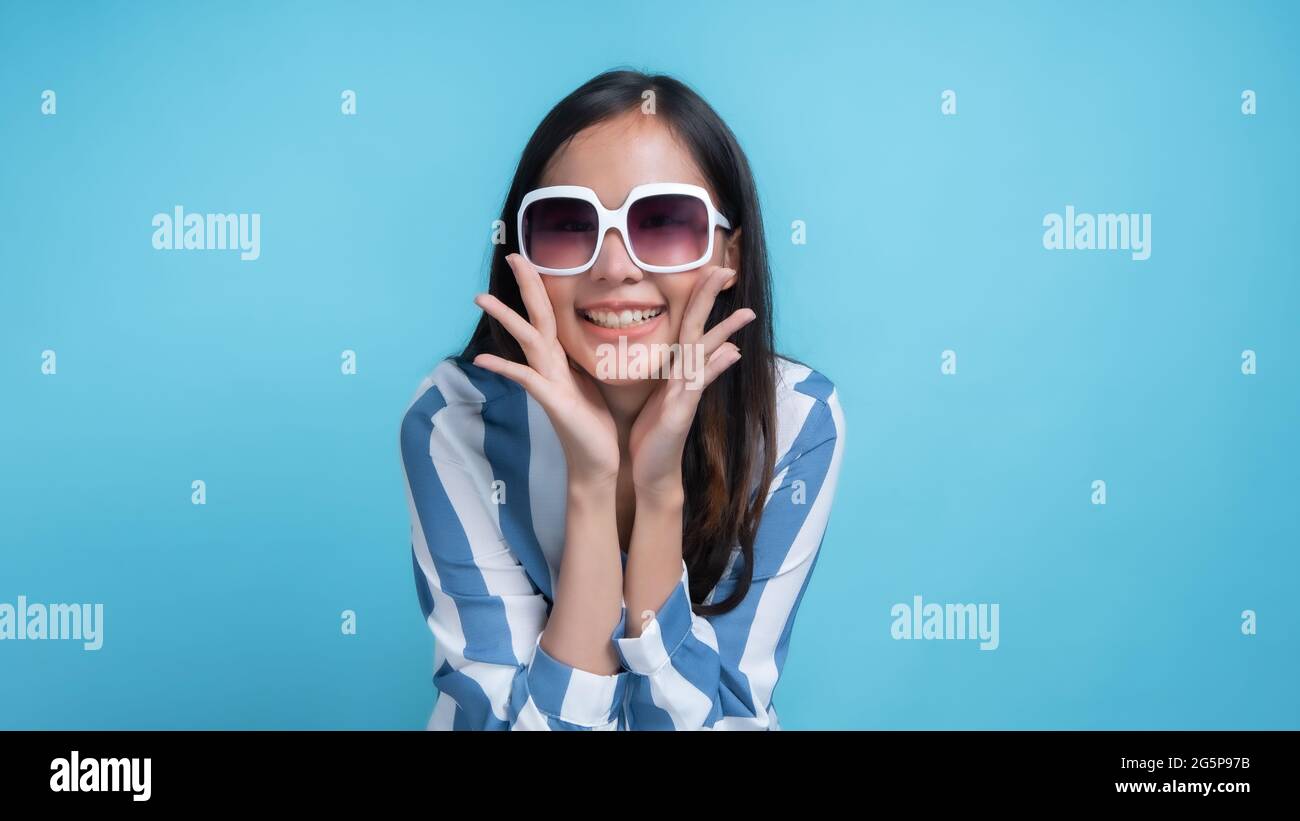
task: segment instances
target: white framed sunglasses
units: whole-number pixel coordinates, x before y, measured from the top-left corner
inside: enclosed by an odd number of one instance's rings
[[[588,271],[598,257],[609,228],[617,229],[633,262],[643,270],[655,273],[673,273],[697,268],[712,257],[715,226],[730,230],[732,224],[716,209],[705,188],[687,183],[659,182],[634,186],[622,206],[617,211],[605,208],[592,188],[560,184],[532,190],[523,197],[517,216],[519,251],[540,273],[556,276],[578,275]]]

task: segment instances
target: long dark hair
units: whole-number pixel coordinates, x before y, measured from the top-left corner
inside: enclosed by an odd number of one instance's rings
[[[505,256],[518,250],[514,216],[525,193],[535,188],[547,162],[570,138],[587,127],[642,106],[645,92],[652,91],[657,115],[688,148],[717,197],[716,207],[742,232],[736,284],[720,293],[705,327],[710,327],[743,306],[752,309],[757,317],[732,337],[744,356],[704,391],[685,449],[683,460],[684,513],[683,554],[691,584],[693,611],[701,615],[715,615],[734,609],[747,594],[752,583],[754,542],[775,464],[775,365],[770,276],[760,208],[748,161],[730,129],[700,96],[676,78],[617,69],[594,77],[560,101],[543,119],[523,150],[500,218],[508,230],[506,242],[493,248],[488,291],[526,318],[528,314]],[[484,313],[461,357],[466,360],[486,351],[523,364],[527,361],[518,343],[498,321]],[[699,605],[721,578],[735,544],[740,544],[744,561],[737,586],[723,602]]]

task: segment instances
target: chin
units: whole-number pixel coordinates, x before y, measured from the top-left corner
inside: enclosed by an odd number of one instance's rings
[[[629,387],[645,383],[651,381],[649,377],[639,378],[605,378],[593,377],[602,384],[613,387]]]

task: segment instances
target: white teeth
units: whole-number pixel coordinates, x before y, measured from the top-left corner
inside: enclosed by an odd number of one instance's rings
[[[620,312],[615,312],[595,310],[584,310],[584,315],[587,319],[600,326],[614,329],[630,327],[649,321],[662,313],[662,307],[643,310],[624,310]]]

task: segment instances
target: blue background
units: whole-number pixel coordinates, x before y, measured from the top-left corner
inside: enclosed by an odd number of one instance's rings
[[[774,263],[779,345],[835,381],[847,419],[846,459],[823,554],[801,609],[775,704],[787,728],[1300,728],[1297,321],[1298,21],[1294,3],[615,4],[5,3],[0,6],[0,601],[104,602],[105,647],[86,653],[75,642],[0,641],[0,728],[422,728],[432,703],[432,639],[420,617],[409,556],[409,519],[397,448],[397,424],[422,374],[467,339],[485,279],[490,232],[523,144],[546,110],[589,76],[618,65],[671,73],[696,87],[738,134],[757,175]],[[236,252],[154,251],[151,218],[174,207],[262,214],[262,258],[243,263]],[[891,640],[889,607],[919,594],[931,602],[999,602],[1001,648],[982,653],[975,642]],[[1151,212],[1153,256],[1141,263],[1125,252],[1043,250],[1042,217],[1069,204],[1084,212]],[[1258,636],[1241,635],[1242,610],[1258,611]],[[57,350],[58,375],[41,375],[41,350]],[[940,115],[942,90],[958,92],[958,115]],[[358,92],[357,116],[339,113],[344,88]],[[207,506],[190,504],[192,479],[207,481]],[[1244,348],[1258,351],[1258,375],[1240,373]],[[1108,482],[1108,505],[1091,505],[1092,480]],[[342,610],[358,612],[358,635],[341,635]],[[340,374],[342,350],[357,350],[358,374]],[[942,350],[958,352],[958,374],[940,374]],[[57,115],[41,116],[42,90],[57,91]],[[1240,113],[1245,88],[1257,91],[1258,115]],[[794,219],[807,221],[807,245],[789,242]]]

